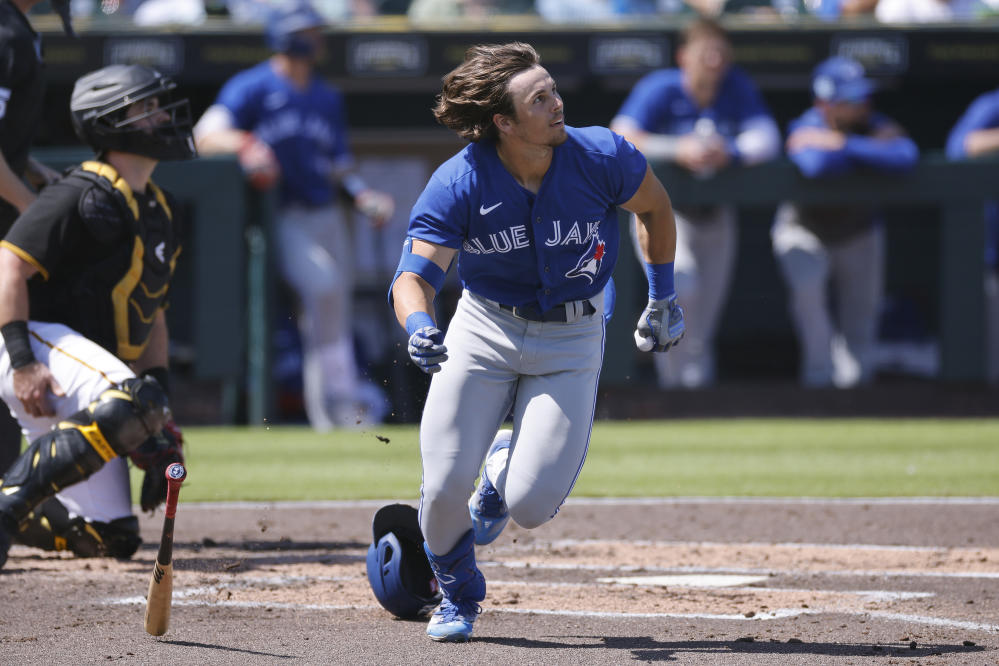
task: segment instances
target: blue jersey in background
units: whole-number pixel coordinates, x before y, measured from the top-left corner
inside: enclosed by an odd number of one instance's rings
[[[232,113],[236,127],[255,134],[272,148],[280,165],[282,174],[281,195],[283,203],[312,207],[325,205],[334,201],[335,191],[332,176],[335,171],[349,166],[352,162],[346,139],[346,118],[342,95],[315,76],[306,90],[299,90],[291,82],[275,73],[269,60],[239,73],[223,86],[217,101]]]

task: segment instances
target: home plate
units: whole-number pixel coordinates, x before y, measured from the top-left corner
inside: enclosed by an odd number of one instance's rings
[[[626,585],[675,587],[706,588],[737,587],[749,585],[767,580],[767,576],[714,574],[685,574],[683,575],[666,575],[627,577],[617,577],[599,578],[596,582]]]

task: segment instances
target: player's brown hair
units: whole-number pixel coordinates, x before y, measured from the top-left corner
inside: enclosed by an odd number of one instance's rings
[[[509,93],[509,81],[516,75],[540,63],[540,57],[533,47],[525,43],[513,42],[499,45],[478,45],[470,47],[466,52],[464,62],[444,77],[442,91],[439,95],[433,112],[438,122],[459,134],[464,139],[475,142],[487,137],[495,139],[498,134],[492,119],[495,113],[514,116],[514,105]]]
[[[726,31],[717,21],[707,18],[701,17],[690,22],[683,30],[680,35],[678,46],[682,47],[692,42],[702,38],[716,38],[722,40],[727,43],[731,41]]]

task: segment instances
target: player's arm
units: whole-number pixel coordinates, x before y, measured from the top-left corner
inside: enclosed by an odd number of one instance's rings
[[[663,161],[674,161],[677,153],[677,145],[682,135],[655,134],[647,131],[634,119],[625,115],[618,115],[611,122],[610,129],[624,137],[644,154],[649,159]]]
[[[275,184],[280,176],[280,168],[277,159],[269,145],[260,139],[252,132],[237,127],[233,113],[223,104],[214,104],[208,108],[193,128],[193,134],[199,154],[203,156],[224,155],[235,155],[249,182],[257,189],[266,190]]]
[[[156,313],[146,346],[141,355],[132,364],[132,369],[137,375],[141,375],[153,368],[161,368],[165,371],[168,364],[168,331],[164,309],[159,309]]]
[[[36,195],[23,181],[18,175],[13,172],[4,156],[0,152],[0,197],[15,207],[19,212],[23,212],[35,199]]]
[[[410,357],[424,372],[433,373],[440,370],[440,364],[447,359],[446,350],[443,344],[443,333],[436,327],[435,318],[434,298],[442,287],[448,268],[458,250],[410,237],[406,241],[394,281],[390,289],[390,298],[398,321],[410,336],[408,350]]]
[[[976,157],[999,152],[999,127],[993,128],[976,130],[969,132],[965,138],[964,145],[965,154],[969,157]]]
[[[956,160],[976,157],[992,153],[999,152],[999,93],[993,92],[979,97],[971,104],[949,133],[946,145],[946,153],[949,159]]]
[[[61,174],[57,171],[38,161],[31,157],[29,157],[25,172],[25,179],[37,190],[38,190],[60,179]]]
[[[357,210],[368,217],[376,228],[384,226],[395,211],[395,203],[393,197],[388,193],[371,188],[365,181],[352,167],[334,170],[332,175],[334,182]]]
[[[645,262],[653,264],[673,263],[676,246],[676,226],[671,201],[663,185],[648,166],[643,181],[634,195],[621,206],[625,209],[636,214],[637,220],[638,243]]]
[[[32,352],[27,324],[29,313],[29,302],[27,281],[38,272],[38,267],[29,261],[10,244],[5,241],[0,246],[0,329],[13,371],[13,386],[15,395],[22,403],[26,411],[32,416],[50,416],[55,413],[48,400],[49,391],[59,397],[64,393],[47,366],[37,360]]]
[[[128,455],[134,464],[145,472],[140,492],[140,505],[144,511],[152,511],[166,500],[167,487],[164,474],[170,464],[184,462],[183,449],[183,436],[180,429],[171,417],[167,421],[162,430],[151,436]],[[137,376],[150,376],[156,379],[169,397],[168,364],[168,331],[164,309],[160,309],[156,314],[147,344],[140,357],[130,364]]]
[[[871,136],[847,135],[844,147],[845,152],[853,163],[891,172],[904,172],[915,166],[919,158],[919,149],[913,140],[907,136],[902,128],[893,122],[885,122],[880,125]]]
[[[670,199],[661,182],[647,165],[646,173],[638,190],[622,207],[635,214],[638,244],[644,260],[649,287],[649,301],[638,322],[634,336],[638,348],[643,351],[665,352],[680,341],[684,332],[683,312],[677,302],[673,273],[676,244],[676,226]]]
[[[388,222],[395,210],[395,200],[389,193],[373,188],[357,173],[354,159],[349,148],[347,137],[346,112],[342,98],[338,95],[334,95],[331,102],[329,119],[333,126],[335,139],[331,148],[332,166],[330,176],[334,184],[357,211],[366,216],[375,228],[381,228]]]

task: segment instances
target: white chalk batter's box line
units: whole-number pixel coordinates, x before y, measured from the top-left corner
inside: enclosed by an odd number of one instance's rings
[[[562,610],[519,608],[486,608],[485,613],[532,614],[571,617],[581,617],[624,620],[633,619],[696,619],[745,622],[764,621],[806,615],[819,615],[826,612],[818,609],[780,609],[756,613],[751,618],[743,614],[681,613],[637,613],[579,610]],[[380,606],[369,604],[315,604],[251,601],[211,600],[199,600],[183,598],[174,598],[173,606],[208,607],[254,608],[289,610],[337,611],[344,610],[373,610],[385,612]],[[880,611],[847,611],[836,609],[833,614],[869,618],[873,617],[883,620],[911,624],[928,625],[994,633],[999,633],[999,625],[995,625],[936,617]],[[107,605],[145,605],[146,600],[143,596],[104,600]]]
[[[753,542],[679,541],[660,540],[604,539],[558,539],[546,543],[556,548],[560,547],[620,545],[650,547],[675,548],[728,548],[735,547],[758,548],[779,548],[796,550],[813,549],[848,550],[900,552],[918,552],[934,554],[946,553],[954,548],[939,546],[920,546],[898,545],[816,543],[808,542]],[[513,549],[533,549],[531,545],[519,546],[514,545]],[[975,547],[961,546],[967,550],[975,550]]]
[[[999,506],[999,497],[874,497],[870,498],[768,497],[725,496],[717,497],[683,496],[677,497],[597,498],[581,497],[568,499],[565,504],[573,506],[649,506],[699,504],[792,505],[938,505],[951,506],[974,505]],[[182,497],[181,504],[187,509],[214,511],[220,509],[247,509],[256,510],[272,508],[315,509],[380,508],[386,504],[401,501],[397,499],[363,500],[285,501],[263,502],[258,501],[214,502],[185,502]],[[406,500],[402,502],[416,506],[416,500]]]
[[[688,566],[684,567],[661,567],[645,565],[590,565],[528,562],[508,560],[504,561],[487,560],[478,562],[479,567],[491,567],[515,569],[557,570],[566,571],[605,571],[710,574],[724,574],[813,577],[831,576],[840,577],[869,577],[874,576],[890,578],[942,578],[965,579],[999,579],[999,572],[940,572],[903,570],[803,570],[721,567],[717,568]]]

